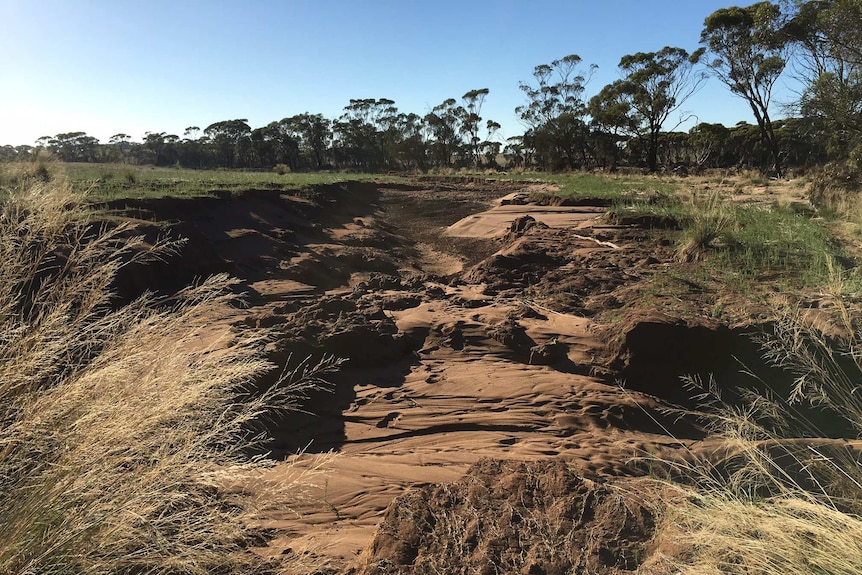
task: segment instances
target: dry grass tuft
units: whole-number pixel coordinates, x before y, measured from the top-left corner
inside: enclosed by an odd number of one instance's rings
[[[848,283],[833,270],[831,310],[843,336],[825,335],[795,310],[785,310],[765,344],[767,359],[795,374],[796,384],[789,399],[774,396],[752,395],[746,406],[734,409],[726,408],[711,418],[714,434],[725,439],[719,451],[695,458],[693,463],[668,463],[678,481],[676,492],[689,502],[685,505],[671,504],[667,527],[656,544],[666,552],[651,561],[648,571],[658,573],[766,575],[850,575],[862,572],[862,443],[856,439],[862,431],[862,353],[862,335],[857,316],[846,305]]]
[[[672,527],[662,534],[663,545],[672,540],[676,557],[665,556],[653,558],[644,568],[644,573],[675,573],[697,575],[741,574],[750,575],[856,575],[862,567],[862,520],[857,516],[803,499],[789,497],[757,502],[715,494],[693,496],[689,505],[677,511],[672,518]]]
[[[331,360],[285,377],[267,392],[254,393],[252,383],[272,367],[261,354],[269,335],[258,331],[235,331],[223,320],[229,314],[230,278],[213,277],[165,302],[146,296],[118,310],[111,302],[111,284],[123,264],[165,256],[175,245],[149,245],[126,226],[99,229],[87,221],[80,199],[64,181],[26,177],[0,190],[0,259],[0,421],[0,573],[191,573],[264,572],[269,566],[247,549],[261,540],[252,523],[269,508],[290,506],[316,468],[282,483],[263,476],[272,463],[249,455],[249,448],[260,439],[251,432],[257,419],[274,409],[290,409],[304,392],[320,384],[320,374],[338,365]],[[256,483],[254,497],[236,487]]]
[[[692,196],[687,207],[683,236],[677,252],[677,259],[682,262],[692,262],[702,260],[707,252],[715,242],[726,239],[727,234],[732,230],[735,222],[731,211],[721,200],[718,195],[713,194],[704,199]]]

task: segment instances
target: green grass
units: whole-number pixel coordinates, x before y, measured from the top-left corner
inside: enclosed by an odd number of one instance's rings
[[[331,172],[297,173],[278,174],[272,171],[206,170],[113,164],[58,163],[51,166],[54,170],[65,173],[76,191],[86,191],[90,200],[99,201],[126,198],[151,197],[191,197],[212,195],[214,191],[236,192],[251,189],[293,190],[306,186],[320,184],[329,184],[351,180],[392,180],[398,177],[375,174]]]
[[[668,194],[677,191],[679,187],[679,179],[653,176],[611,174],[595,174],[584,172],[558,173],[525,172],[488,176],[492,179],[515,181],[546,182],[554,184],[560,189],[554,193],[563,197],[586,198],[597,198],[615,200],[635,199],[646,194]]]
[[[752,281],[764,280],[775,281],[787,287],[812,287],[829,280],[830,266],[845,255],[839,245],[830,234],[824,221],[800,214],[787,207],[775,205],[767,207],[734,203],[713,197],[685,201],[668,194],[658,194],[649,200],[621,201],[615,202],[612,212],[633,216],[653,216],[674,218],[682,229],[678,233],[678,255],[682,261],[697,261],[730,285],[735,285],[744,291],[750,288]]]
[[[778,207],[767,209],[751,206],[736,206],[729,211],[732,222],[725,241],[727,245],[717,250],[712,260],[719,267],[742,274],[762,276],[771,272],[792,272],[791,282],[809,286],[821,284],[828,280],[830,272],[830,262],[841,256],[841,250],[822,223],[795,213],[788,208]]]

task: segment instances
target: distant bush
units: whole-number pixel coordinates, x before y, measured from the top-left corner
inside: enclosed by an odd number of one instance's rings
[[[252,390],[257,377],[272,368],[262,355],[269,333],[233,329],[223,321],[230,308],[232,280],[220,275],[183,291],[167,302],[147,296],[116,310],[110,288],[121,266],[167,255],[176,245],[149,245],[126,224],[110,229],[89,224],[80,199],[64,181],[42,182],[31,178],[3,191],[0,222],[0,422],[0,573],[186,574],[260,572],[269,569],[265,561],[247,549],[262,540],[252,525],[268,508],[284,509],[297,499],[304,475],[295,470],[294,477],[275,481],[264,475],[273,463],[249,455],[249,448],[261,439],[253,430],[257,419],[272,409],[290,409],[305,391],[319,384],[318,374],[336,366],[332,360],[288,376],[264,393]],[[242,495],[252,482],[255,496]]]
[[[102,167],[99,171],[98,181],[101,183],[107,183],[115,177],[115,171],[109,167]]]
[[[289,166],[285,164],[281,163],[280,163],[275,166],[273,171],[278,174],[280,175],[284,175],[291,172],[291,170]]]

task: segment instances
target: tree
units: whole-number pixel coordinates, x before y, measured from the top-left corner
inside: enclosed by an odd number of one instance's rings
[[[467,152],[474,167],[479,165],[480,138],[479,135],[481,119],[481,109],[485,99],[489,92],[488,88],[470,90],[462,96],[463,106],[462,110],[461,129],[462,134],[467,137]]]
[[[760,136],[771,157],[773,173],[780,177],[782,173],[780,150],[769,113],[773,87],[786,66],[786,36],[780,30],[781,13],[779,6],[768,1],[762,1],[743,8],[734,7],[717,10],[705,19],[700,41],[707,47],[710,57],[706,64],[718,78],[729,87],[732,93],[746,100],[752,110],[760,131]]]
[[[68,162],[82,162],[95,161],[97,149],[99,142],[97,138],[87,136],[85,132],[69,132],[58,134],[48,141],[50,148],[58,155],[61,160]],[[41,137],[39,141],[44,140]]]
[[[334,134],[336,138],[337,159],[351,167],[367,171],[376,171],[390,166],[392,162],[391,129],[397,122],[398,111],[391,99],[376,99],[351,99],[349,105],[344,108],[345,112],[334,125]]]
[[[145,132],[144,146],[150,153],[149,161],[156,165],[162,166],[175,164],[179,158],[179,153],[177,149],[177,144],[179,140],[178,136],[164,133],[166,132]]]
[[[424,121],[430,133],[430,149],[432,162],[438,166],[452,166],[456,157],[460,154],[463,142],[460,128],[461,120],[465,114],[464,108],[457,105],[455,98],[449,98],[434,108],[424,117]]]
[[[759,126],[750,124],[744,121],[740,121],[734,127],[730,128],[728,143],[729,154],[737,169],[744,168],[752,168],[758,165],[763,165],[763,157],[769,157],[769,151],[764,149],[764,142],[761,136],[762,132]]]
[[[689,130],[689,139],[688,143],[692,151],[694,163],[698,168],[725,166],[725,160],[727,144],[730,137],[730,129],[719,123],[701,123],[696,125]]]
[[[427,143],[423,135],[423,119],[415,113],[406,114],[402,113],[397,116],[397,124],[393,127],[397,132],[397,139],[396,158],[402,168],[417,169],[427,172]]]
[[[131,136],[124,133],[119,133],[110,137],[108,144],[114,148],[114,157],[126,164],[128,152],[131,148]]]
[[[624,76],[616,82],[616,89],[609,90],[628,102],[634,125],[639,133],[644,134],[648,141],[646,162],[650,171],[656,171],[658,167],[658,148],[660,132],[665,122],[671,114],[679,109],[687,99],[701,87],[706,78],[705,73],[695,71],[694,67],[705,50],[701,49],[691,54],[682,48],[666,47],[657,52],[641,52],[623,57],[618,65]]]
[[[207,163],[206,155],[204,152],[204,146],[206,137],[200,138],[201,129],[197,126],[190,126],[184,129],[184,138],[178,148],[179,161],[184,166],[190,166],[198,168],[204,167]]]
[[[525,149],[522,136],[514,136],[507,138],[507,143],[503,151],[504,155],[509,159],[509,165],[510,165],[516,168],[521,168],[528,162],[525,156]]]
[[[320,114],[305,113],[283,119],[280,123],[288,126],[295,138],[299,141],[301,150],[313,159],[313,168],[320,169],[324,168],[326,151],[332,139],[332,122]]]
[[[612,171],[616,169],[621,153],[620,145],[630,136],[637,133],[637,125],[631,113],[631,103],[626,94],[621,91],[619,83],[615,82],[607,85],[589,101],[588,110],[591,117],[591,123],[592,131],[590,140],[593,147],[593,153],[599,165]]]
[[[233,119],[214,123],[205,128],[204,132],[216,150],[219,164],[224,167],[241,167],[247,151],[250,147],[250,141],[251,129],[246,119]]]
[[[795,0],[789,7],[789,13],[783,30],[796,50],[796,73],[805,86],[798,103],[799,112],[807,118],[816,120],[824,125],[828,148],[838,157],[846,157],[862,138],[862,25],[862,0]]]
[[[533,73],[536,85],[521,82],[519,88],[527,95],[528,103],[515,109],[528,128],[524,136],[524,144],[532,147],[545,168],[572,169],[582,164],[585,154],[585,144],[588,131],[583,119],[586,113],[586,105],[583,99],[585,87],[597,66],[592,64],[586,73],[580,70],[581,59],[578,55],[572,54],[548,64],[536,66]]]
[[[480,144],[482,153],[487,166],[497,168],[498,166],[496,160],[501,151],[503,144],[499,141],[494,140],[495,135],[503,127],[498,122],[489,119],[486,123],[486,139]]]

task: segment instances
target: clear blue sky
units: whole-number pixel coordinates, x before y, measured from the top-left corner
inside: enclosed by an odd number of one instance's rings
[[[696,50],[703,19],[714,10],[734,4],[720,0],[435,0],[238,0],[231,2],[216,0],[0,0],[0,144],[32,144],[37,137],[81,130],[104,141],[120,131],[140,141],[145,131],[181,134],[191,124],[201,128],[220,120],[247,118],[253,128],[305,111],[337,117],[351,98],[391,98],[401,111],[423,114],[442,101],[477,88],[490,88],[482,116],[502,123],[504,138],[524,132],[513,109],[525,102],[517,83],[531,80],[533,67],[573,53],[600,67],[587,89],[587,98],[618,77],[617,64],[622,55],[657,50],[667,45]],[[733,96],[714,78],[685,107],[701,120],[732,125],[741,120],[754,121],[746,104]]]

